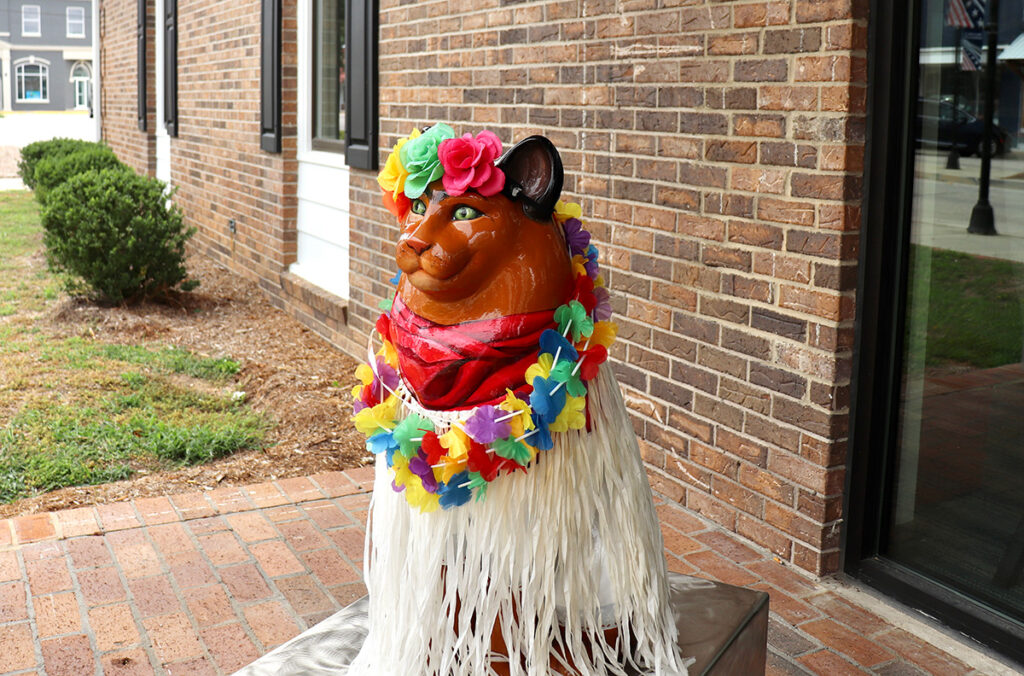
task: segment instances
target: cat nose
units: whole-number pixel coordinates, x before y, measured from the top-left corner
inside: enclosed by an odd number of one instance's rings
[[[433,245],[414,236],[412,236],[406,239],[405,244],[414,251],[417,255],[421,255],[425,251]]]

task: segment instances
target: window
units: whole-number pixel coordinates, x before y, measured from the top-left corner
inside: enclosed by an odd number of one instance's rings
[[[282,86],[281,63],[281,0],[261,0],[261,58],[260,114],[261,118],[260,133],[260,146],[262,150],[276,153],[281,152],[281,92]]]
[[[48,102],[48,67],[42,64],[34,63],[23,63],[16,65],[16,98],[18,102],[35,102],[39,103]]]
[[[345,65],[345,0],[314,0],[313,111],[313,148],[344,153],[345,125],[345,103],[344,98],[346,74]]]
[[[85,11],[83,7],[68,7],[66,10],[66,35],[70,38],[85,38]]]
[[[78,62],[73,67],[71,71],[71,79],[74,89],[75,108],[80,110],[89,108],[90,104],[90,84],[91,76],[89,68],[84,62]]]
[[[858,296],[857,401],[853,407],[844,553],[847,572],[1017,659],[1024,660],[1024,478],[1024,416],[1020,415],[1024,383],[1018,376],[1024,362],[1024,260],[1018,248],[1006,245],[1021,222],[1024,188],[1019,181],[988,181],[1009,174],[1012,159],[1001,154],[1015,138],[1022,110],[1018,81],[1003,63],[973,73],[958,59],[934,60],[928,56],[941,50],[952,57],[962,38],[947,22],[947,4],[940,0],[874,1],[870,9],[875,32],[867,120],[869,166],[865,174],[865,213]],[[997,2],[966,4],[969,8],[987,7],[992,25],[1011,25]],[[944,103],[923,107],[919,120],[912,106],[914,99]],[[996,123],[987,130],[969,111]]]
[[[41,18],[40,7],[37,5],[22,5],[22,36],[41,36]]]

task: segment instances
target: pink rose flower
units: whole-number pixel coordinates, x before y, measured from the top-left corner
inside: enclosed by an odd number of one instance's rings
[[[475,138],[468,133],[459,138],[445,140],[438,146],[438,157],[444,170],[442,181],[445,192],[450,195],[456,196],[464,194],[468,189],[474,189],[481,195],[487,197],[495,195],[503,189],[505,181],[504,173],[494,165],[495,160],[499,157],[502,151],[502,144],[493,132],[484,129]]]

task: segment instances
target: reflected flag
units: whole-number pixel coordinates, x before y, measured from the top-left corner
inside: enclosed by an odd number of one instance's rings
[[[982,64],[982,47],[986,34],[982,31],[970,31],[964,33],[961,48],[962,53],[960,66],[962,71],[980,71]]]
[[[986,4],[985,0],[950,0],[946,16],[946,24],[953,27],[968,29],[979,29],[985,26]]]

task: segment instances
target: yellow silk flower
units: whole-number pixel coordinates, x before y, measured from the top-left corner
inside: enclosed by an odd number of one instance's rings
[[[408,504],[424,513],[436,511],[439,507],[439,495],[430,493],[424,489],[420,480],[417,476],[415,481],[410,481],[406,486],[404,492]]]
[[[465,432],[454,425],[448,432],[438,437],[441,446],[448,450],[448,456],[454,459],[460,459],[467,456],[469,448],[469,439]]]
[[[513,438],[519,438],[528,430],[532,430],[535,426],[532,418],[530,415],[531,410],[528,404],[515,396],[515,395],[510,389],[506,389],[506,398],[499,404],[499,408],[509,413],[519,413],[508,420],[510,427],[510,431]]]
[[[549,378],[553,362],[553,356],[549,353],[544,353],[539,356],[538,360],[526,370],[525,378],[527,384],[532,384],[535,378],[539,376],[544,379]]]
[[[390,430],[395,427],[395,419],[399,400],[397,396],[391,395],[383,402],[375,406],[362,409],[351,418],[359,432],[370,437],[381,429]]]
[[[358,366],[355,372],[356,377],[361,381],[363,385],[369,385],[372,381],[374,376],[372,368],[367,364],[363,363]]]
[[[394,473],[394,482],[396,486],[406,486],[412,479],[417,477],[408,469],[408,460],[396,452],[393,458],[393,463],[391,468]]]
[[[570,218],[581,218],[582,212],[581,206],[577,203],[569,202],[564,202],[560,200],[556,203],[555,209],[555,213],[559,220],[564,221]]]
[[[575,255],[572,259],[572,266],[574,274],[578,276],[586,276],[587,272],[585,266],[585,259],[580,255]]]
[[[398,362],[397,349],[386,339],[382,341],[382,347],[377,351],[377,356],[383,356],[386,364],[397,370],[398,366]]]
[[[554,422],[550,424],[549,429],[553,432],[564,432],[568,429],[581,429],[585,426],[586,418],[584,412],[586,404],[586,397],[579,397],[567,396],[565,406]]]
[[[617,335],[618,327],[614,322],[606,321],[600,321],[595,323],[593,332],[589,339],[590,346],[602,345],[606,348],[610,348]]]
[[[442,467],[434,469],[435,478],[445,483],[449,483],[454,476],[466,469],[466,464],[465,460],[452,458],[446,455],[441,457]]]
[[[370,384],[373,378],[373,373],[371,368],[366,364],[360,364],[356,369],[355,374],[362,384],[354,386],[351,392],[353,400],[358,400],[360,398],[363,387]]]
[[[421,132],[417,128],[408,137],[401,139],[394,145],[391,153],[388,157],[384,167],[380,172],[377,179],[381,188],[392,193],[396,201],[403,192],[406,179],[409,173],[401,163],[399,153],[402,146],[410,140],[419,136]]]

